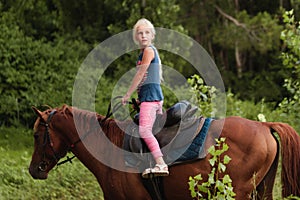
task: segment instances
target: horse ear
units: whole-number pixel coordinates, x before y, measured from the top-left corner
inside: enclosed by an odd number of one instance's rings
[[[35,112],[38,117],[42,118],[42,112],[37,109],[36,107],[32,106],[33,111]]]

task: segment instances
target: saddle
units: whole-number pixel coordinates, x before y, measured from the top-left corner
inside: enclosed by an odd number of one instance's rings
[[[181,160],[181,156],[185,154],[199,133],[205,121],[204,117],[196,117],[195,114],[198,109],[189,102],[184,100],[177,103],[168,109],[166,111],[163,115],[158,115],[153,127],[153,133],[157,139],[163,153],[165,162],[169,165],[178,163],[187,160],[187,157]],[[126,128],[123,147],[125,151],[125,159],[127,166],[134,167],[142,170],[149,167],[149,165],[156,164],[148,148],[139,135],[138,120],[139,115],[137,114],[134,118],[133,122]],[[201,137],[201,140],[205,140],[207,130]]]

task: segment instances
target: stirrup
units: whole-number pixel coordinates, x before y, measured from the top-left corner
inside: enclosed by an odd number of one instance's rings
[[[158,176],[167,176],[169,175],[168,166],[169,165],[163,164],[156,164],[155,167],[151,168],[149,168],[145,169],[143,173],[142,172],[142,177],[145,178],[149,178],[155,176],[153,177]]]

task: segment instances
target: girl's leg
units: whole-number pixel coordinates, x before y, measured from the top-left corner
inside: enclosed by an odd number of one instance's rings
[[[158,113],[162,112],[162,102],[145,102],[141,104],[140,111],[140,122],[139,131],[142,138],[143,138],[152,154],[156,162],[156,164],[154,168],[150,168],[146,169],[145,170],[142,175],[145,178],[149,178],[151,174],[155,174],[157,176],[165,176],[169,175],[168,168],[163,159],[163,155],[160,148],[158,143],[152,132],[153,125],[156,117],[156,113]]]
[[[163,156],[158,143],[152,132],[153,125],[155,121],[156,117],[156,114],[159,109],[160,105],[159,102],[142,102],[140,108],[139,130],[139,132],[141,136],[144,140],[152,154],[155,160],[159,160],[160,161],[162,159],[157,159]]]

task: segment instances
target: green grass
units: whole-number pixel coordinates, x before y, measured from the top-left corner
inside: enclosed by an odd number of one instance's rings
[[[47,180],[34,180],[30,175],[28,171],[28,167],[30,163],[33,149],[33,139],[31,130],[12,128],[5,128],[1,127],[0,130],[0,180],[0,199],[7,200],[48,200],[60,199],[64,200],[79,199],[96,200],[103,199],[101,190],[95,178],[76,158],[73,163],[67,163],[54,169],[50,172]]]

